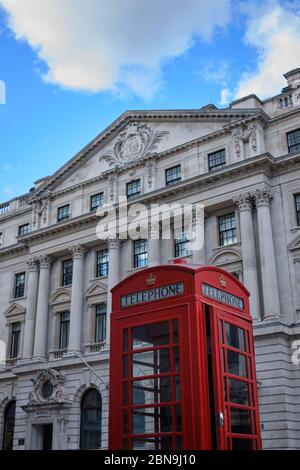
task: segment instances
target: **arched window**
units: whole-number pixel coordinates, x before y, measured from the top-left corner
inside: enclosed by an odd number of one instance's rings
[[[5,450],[12,450],[13,448],[14,427],[15,423],[15,412],[16,404],[15,400],[13,400],[8,403],[5,409],[4,416],[3,436],[3,440],[2,449]]]
[[[102,408],[102,402],[100,393],[96,389],[92,388],[86,391],[83,396],[81,402],[81,419],[80,442],[80,449],[97,449],[101,447],[101,430]]]

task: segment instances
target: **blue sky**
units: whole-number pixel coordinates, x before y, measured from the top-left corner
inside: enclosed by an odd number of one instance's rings
[[[160,0],[158,9],[155,0],[84,0],[0,0],[0,79],[6,84],[6,103],[0,105],[0,201],[5,201],[28,191],[36,180],[54,172],[124,111],[130,109],[199,108],[211,102],[223,108],[234,98],[253,92],[263,98],[278,93],[284,84],[282,73],[300,65],[300,3],[296,1],[246,1],[212,0],[208,3],[198,0]]]

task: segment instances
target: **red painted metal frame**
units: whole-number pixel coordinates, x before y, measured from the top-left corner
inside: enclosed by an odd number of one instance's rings
[[[251,403],[251,409],[255,418],[255,429],[252,434],[253,448],[261,449],[259,425],[258,406],[252,326],[248,300],[249,294],[245,287],[235,278],[225,271],[215,267],[183,264],[171,264],[140,270],[122,281],[112,289],[110,377],[109,434],[109,449],[130,448],[132,438],[130,420],[126,447],[124,443],[125,436],[122,429],[123,395],[123,384],[124,379],[122,370],[123,346],[123,329],[165,321],[178,320],[179,326],[180,373],[182,417],[182,449],[212,449],[209,383],[208,374],[207,347],[205,305],[211,306],[212,350],[214,365],[214,380],[215,408],[217,412],[223,411],[225,415],[225,426],[219,429],[219,449],[231,449],[232,435],[230,431],[229,415],[225,413],[229,406],[223,394],[223,377],[228,375],[222,369],[220,357],[222,349],[227,348],[220,340],[219,331],[220,320],[235,324],[246,331],[248,347],[247,362],[252,374],[253,396]],[[184,282],[184,294],[164,299],[141,303],[125,308],[121,308],[121,296],[178,282]],[[240,298],[244,301],[244,307],[242,311],[204,296],[202,292],[202,282]],[[171,435],[174,448],[176,432],[173,424]],[[171,406],[175,405],[173,389],[172,400],[166,404]],[[154,285],[148,285],[150,275],[150,280]],[[132,354],[128,351],[128,357]]]

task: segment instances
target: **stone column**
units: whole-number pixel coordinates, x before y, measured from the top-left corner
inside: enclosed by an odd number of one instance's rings
[[[152,225],[149,224],[149,229],[148,234],[149,232],[148,245],[148,266],[151,267],[156,266],[160,264],[160,234],[159,225],[156,224]]]
[[[82,321],[83,299],[83,263],[86,250],[84,246],[78,245],[70,248],[73,258],[73,272],[72,283],[70,317],[70,328],[69,343],[68,352],[74,352],[72,351],[81,352],[81,343]]]
[[[109,261],[108,285],[107,306],[107,315],[106,338],[106,347],[108,347],[110,340],[110,317],[112,309],[112,300],[111,289],[119,282],[120,278],[120,253],[121,241],[118,239],[108,239]]]
[[[278,289],[278,283],[275,259],[275,256],[270,211],[270,204],[272,197],[269,188],[257,189],[253,195],[257,210],[258,228],[259,238],[260,256],[261,272],[263,291],[264,313],[264,320],[277,319],[280,315],[280,307]]]
[[[47,255],[43,255],[39,257],[40,271],[36,317],[35,333],[34,346],[34,357],[41,359],[45,359],[46,357],[47,335],[48,319],[48,306],[50,283],[50,277],[51,259]]]
[[[37,305],[38,285],[38,264],[36,258],[30,258],[27,262],[28,269],[27,270],[27,303],[26,312],[24,333],[23,354],[23,359],[28,359],[32,357],[33,351],[35,325],[36,309]]]
[[[252,199],[250,193],[239,196],[233,200],[237,205],[239,209],[240,219],[240,228],[242,248],[243,274],[244,283],[250,294],[250,312],[254,320],[261,320],[260,304],[259,299],[259,292],[258,275],[256,253],[252,213]]]

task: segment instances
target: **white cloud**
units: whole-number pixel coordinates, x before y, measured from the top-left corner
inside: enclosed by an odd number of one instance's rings
[[[150,98],[160,85],[162,64],[166,60],[182,54],[191,46],[196,36],[204,40],[210,39],[216,27],[224,27],[229,19],[230,0],[211,0],[207,2],[196,0],[122,0],[118,2],[102,0],[32,0],[0,0],[0,4],[9,12],[9,23],[17,38],[27,41],[37,52],[38,56],[47,63],[48,71],[44,78],[48,81],[70,89],[98,92],[105,90],[118,90],[123,87],[132,91],[138,95]]]
[[[229,103],[232,96],[232,93],[229,88],[226,87],[221,90],[220,99],[220,104],[223,105],[227,105]]]
[[[286,85],[286,80],[282,77],[283,73],[300,66],[300,19],[299,12],[291,9],[285,8],[277,2],[269,2],[263,12],[259,11],[255,11],[255,16],[253,15],[248,24],[245,37],[246,42],[257,49],[258,53],[258,61],[256,70],[249,72],[243,74],[237,88],[234,98],[238,98],[254,93],[263,98],[271,96],[280,92],[282,87]]]

